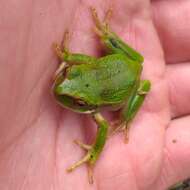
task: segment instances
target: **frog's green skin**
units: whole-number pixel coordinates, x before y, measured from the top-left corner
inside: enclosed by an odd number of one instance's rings
[[[127,123],[132,120],[142,104],[147,93],[150,89],[150,82],[146,80],[141,81],[140,79],[142,68],[143,57],[137,52],[124,42],[114,33],[109,29],[107,24],[100,22],[94,9],[93,8],[92,12],[100,38],[108,51],[108,55],[100,58],[97,58],[81,54],[72,54],[64,47],[62,50],[57,44],[56,51],[59,57],[63,62],[59,71],[56,75],[56,78],[53,87],[53,92],[59,104],[76,112],[91,114],[98,126],[97,134],[94,143],[90,147],[81,143],[77,143],[82,147],[88,150],[87,155],[81,160],[69,168],[69,172],[86,161],[89,166],[93,166],[100,154],[104,146],[107,136],[108,128],[109,124],[100,114],[101,109],[106,107],[107,108],[116,110],[121,108],[121,120],[127,130]]]

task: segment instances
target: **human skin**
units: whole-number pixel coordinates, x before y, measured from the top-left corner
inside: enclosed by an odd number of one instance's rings
[[[189,101],[190,89],[190,1],[186,0],[159,1],[135,0],[117,0],[113,1],[89,0],[78,1],[74,0],[57,1],[41,0],[35,1],[29,0],[12,1],[0,0],[0,86],[1,90],[0,97],[0,190],[69,190],[77,188],[83,190],[124,190],[128,189],[137,190],[165,190],[171,185],[190,176],[190,105]],[[113,14],[110,20],[110,27],[129,44],[142,53],[145,59],[143,66],[143,78],[149,79],[152,84],[152,88],[142,108],[131,124],[129,144],[125,144],[123,134],[119,133],[109,138],[101,156],[94,170],[94,185],[88,185],[87,173],[85,165],[68,174],[65,169],[83,156],[84,152],[72,142],[75,138],[88,142],[92,140],[95,135],[96,125],[85,115],[80,115],[61,108],[56,103],[51,94],[52,77],[58,65],[58,61],[52,49],[52,43],[61,41],[64,31],[68,28],[72,34],[69,45],[71,51],[98,56],[103,52],[97,37],[93,32],[93,24],[89,9],[90,6],[94,6],[102,19],[108,8],[113,7]],[[105,113],[108,119],[113,119],[113,115]]]

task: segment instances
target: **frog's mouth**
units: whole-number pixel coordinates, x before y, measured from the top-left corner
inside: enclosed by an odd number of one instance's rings
[[[95,111],[96,110],[96,106],[90,105],[86,103],[86,102],[81,99],[76,98],[68,95],[55,95],[57,100],[60,105],[72,110],[72,111],[76,112],[85,113],[91,113]]]

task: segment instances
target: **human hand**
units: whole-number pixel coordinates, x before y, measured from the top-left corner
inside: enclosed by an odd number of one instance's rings
[[[188,124],[190,120],[189,116],[190,110],[189,102],[190,90],[188,85],[190,78],[190,70],[188,62],[190,58],[189,11],[190,2],[186,1],[151,1],[126,1],[122,0],[114,1],[87,1],[79,2],[74,0],[69,2],[65,1],[43,2],[27,1],[12,2],[2,1],[0,6],[1,44],[0,58],[1,65],[0,84],[1,88],[0,99],[0,126],[0,189],[37,189],[35,190],[50,189],[99,189],[104,190],[121,189],[163,190],[180,180],[190,176],[190,134]],[[75,51],[98,56],[101,50],[96,38],[91,29],[93,25],[88,6],[95,6],[102,17],[110,6],[113,6],[113,15],[110,22],[112,29],[120,36],[145,56],[143,78],[151,80],[152,89],[140,111],[131,126],[129,144],[123,144],[123,134],[118,134],[110,138],[95,168],[94,175],[95,182],[93,186],[88,184],[85,167],[81,167],[69,175],[65,169],[84,154],[77,146],[72,143],[73,139],[93,138],[95,131],[93,125],[86,116],[82,116],[63,109],[56,105],[50,93],[53,74],[57,66],[56,58],[51,48],[52,42],[61,40],[63,32],[68,27],[73,33],[70,43],[70,48]]]

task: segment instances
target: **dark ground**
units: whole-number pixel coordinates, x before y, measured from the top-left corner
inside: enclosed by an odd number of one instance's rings
[[[190,190],[190,178],[182,182],[175,185],[168,190]]]

